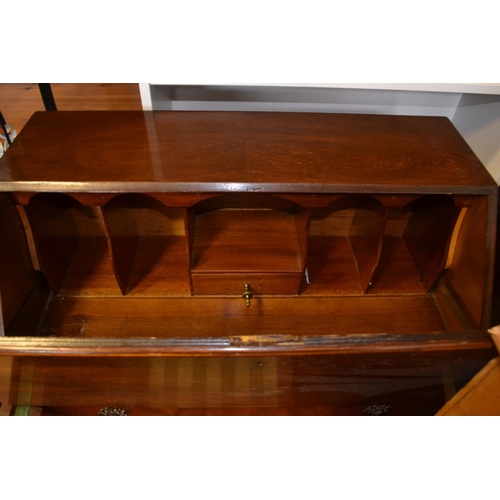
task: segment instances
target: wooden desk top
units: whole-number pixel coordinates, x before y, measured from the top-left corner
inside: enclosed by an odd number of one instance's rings
[[[375,192],[445,192],[490,193],[497,185],[447,118],[432,117],[298,113],[226,112],[207,112],[78,111],[74,112],[36,112],[0,162],[0,191],[117,192],[292,192],[298,193]]]

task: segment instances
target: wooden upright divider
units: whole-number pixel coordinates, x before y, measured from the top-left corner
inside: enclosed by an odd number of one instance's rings
[[[142,194],[126,194],[116,196],[103,207],[103,211],[114,270],[123,295],[168,296],[185,296],[190,294],[188,267],[188,259],[186,251],[184,220],[184,212],[182,208],[166,206],[156,199]]]
[[[41,279],[40,273],[33,268],[22,224],[15,206],[9,195],[1,193],[0,198],[0,261],[2,265],[0,275],[0,337],[9,331],[23,306]]]
[[[365,197],[360,197],[354,215],[349,234],[349,238],[358,269],[363,292],[366,293],[372,282],[377,267],[380,259],[387,216],[387,210],[377,200]]]
[[[477,196],[471,207],[467,210],[458,235],[452,264],[443,277],[443,281],[459,308],[463,310],[472,325],[476,328],[487,328],[490,324],[491,311],[488,306],[491,300],[492,292],[487,292],[485,283],[492,278],[492,269],[494,258],[492,254],[492,247],[490,241],[494,240],[496,232],[494,225],[496,221],[493,210],[488,214],[491,204],[486,196]]]
[[[354,214],[357,197],[352,195],[340,197],[327,205],[312,209],[309,233],[307,264],[309,283],[302,293],[306,296],[313,295],[355,295],[363,293],[356,264],[355,259],[349,239],[349,232]]]
[[[403,236],[421,279],[427,291],[432,289],[445,266],[453,230],[460,210],[455,205],[451,198],[429,196],[413,201],[410,218]]]
[[[114,272],[121,291],[122,295],[128,294],[130,278],[135,261],[139,239],[139,233],[133,211],[133,206],[121,203],[122,199],[118,197],[111,200],[105,207],[101,207],[106,229],[106,233]]]
[[[77,202],[66,194],[36,194],[31,200],[26,210],[32,229],[41,268],[48,282],[55,293],[59,293],[66,279],[80,242],[80,234],[74,216],[78,209],[76,208]]]
[[[119,293],[118,286],[112,269],[103,217],[99,206],[84,205],[69,195],[51,194],[36,194],[25,208],[32,230],[40,266],[50,286],[56,294],[76,296],[105,296]]]

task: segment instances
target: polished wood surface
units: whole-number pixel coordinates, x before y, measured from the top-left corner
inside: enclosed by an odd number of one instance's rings
[[[417,333],[446,331],[438,309],[432,298],[427,296],[357,297],[318,298],[312,297],[303,297],[292,304],[287,298],[263,297],[253,297],[251,306],[247,307],[244,299],[239,296],[243,293],[243,286],[241,292],[235,297],[150,298],[128,297],[124,300],[120,297],[58,297],[51,299],[40,325],[40,330],[45,335],[65,337],[143,337],[191,338],[224,337],[247,335],[287,335],[293,332],[298,335],[309,335],[361,333]]]
[[[0,338],[1,356],[34,356],[47,358],[60,357],[129,357],[135,359],[149,357],[171,358],[186,356],[199,357],[222,356],[226,357],[280,356],[290,357],[309,355],[314,356],[327,355],[405,352],[409,353],[454,352],[457,357],[466,350],[483,350],[495,355],[492,341],[484,331],[470,331],[456,334],[445,332],[439,333],[367,334],[325,335],[309,336],[264,334],[256,335],[237,335],[230,337],[161,338],[155,337],[96,337],[78,338],[76,328],[73,336],[59,337],[12,337],[8,336]],[[79,329],[85,331],[86,322],[80,322]]]
[[[55,112],[36,113],[13,144],[11,152],[0,161],[0,189],[11,191],[106,191],[125,190],[137,192],[158,191],[211,191],[326,192],[359,191],[361,187],[364,192],[442,192],[451,188],[457,193],[469,191],[488,193],[497,185],[449,121],[443,118],[290,113],[158,112]]]
[[[445,280],[459,303],[466,311],[473,325],[480,325],[484,314],[484,308],[489,306],[489,298],[487,294],[493,293],[485,291],[484,284],[493,279],[493,273],[491,267],[493,260],[491,252],[494,246],[489,246],[487,240],[494,237],[496,226],[495,218],[491,216],[486,216],[488,209],[488,200],[480,196],[468,210],[464,218],[455,251],[453,264],[445,275]],[[486,314],[490,317],[491,312],[487,310]],[[496,215],[495,210],[492,215]]]
[[[192,270],[197,273],[224,272],[301,272],[301,267],[296,224],[292,214],[270,210],[247,210],[243,211],[231,209],[210,212],[198,216],[195,230],[196,234],[192,263]]]
[[[492,360],[452,399],[445,404],[438,412],[437,416],[500,416],[500,358],[497,357]]]
[[[397,406],[396,415],[408,412],[410,397],[422,398],[421,414],[433,414],[456,387],[463,385],[494,355],[491,339],[483,330],[490,325],[493,245],[497,197],[496,185],[447,120],[434,118],[276,113],[123,112],[41,113],[35,115],[0,163],[0,224],[5,228],[0,273],[3,336],[0,340],[0,396],[14,406],[87,406],[125,404],[141,411],[180,408],[220,409],[227,408],[300,408],[342,414],[359,414],[366,405]],[[455,222],[464,207],[461,227]],[[248,285],[249,305],[243,294]]]
[[[421,278],[422,283],[427,291],[431,290],[445,267],[452,234],[458,216],[459,210],[449,197],[437,197],[437,199],[420,199],[415,202],[406,228],[403,237]]]
[[[12,326],[19,311],[38,281],[38,276],[32,265],[28,247],[24,235],[24,230],[18,213],[6,194],[0,194],[0,233],[1,237],[0,252],[0,261],[2,265],[0,275],[0,336]]]
[[[295,213],[266,209],[243,208],[219,209],[196,214],[199,208],[167,207],[156,198],[144,195],[121,195],[110,198],[104,207],[81,205],[73,196],[41,193],[34,196],[22,210],[27,213],[42,269],[53,289],[64,295],[116,295],[118,285],[123,295],[150,296],[184,296],[192,294],[227,295],[241,294],[243,284],[251,280],[255,283],[253,291],[258,294],[353,295],[366,293],[388,295],[394,292],[420,294],[429,291],[443,270],[458,209],[450,196],[441,201],[450,213],[443,225],[434,213],[441,205],[436,205],[433,197],[416,198],[420,214],[417,219],[413,210],[385,209],[375,199],[363,201],[376,209],[342,209],[343,200],[338,210],[321,209],[320,213],[294,205]],[[219,197],[210,197],[210,207],[218,206]],[[433,278],[424,285],[430,264]],[[102,195],[98,195],[94,203],[102,203]],[[300,283],[307,268],[308,278]],[[386,229],[386,219],[393,222]]]
[[[33,233],[41,267],[47,280],[51,287],[56,293],[60,292],[79,245],[81,232],[75,219],[76,212],[78,214],[77,202],[68,197],[61,195],[53,195],[49,198],[43,195],[34,198],[26,210]],[[90,216],[85,218],[90,221]]]
[[[371,199],[365,199],[358,205],[353,218],[349,233],[349,239],[356,262],[359,273],[361,285],[364,292],[366,292],[372,283],[374,274],[378,265],[381,255],[387,215],[387,211],[377,202]]]
[[[390,295],[396,292],[404,294],[413,294],[418,295],[426,292],[406,243],[402,237],[386,236],[383,242],[382,250],[378,266],[375,271],[372,285],[367,293],[373,294]]]
[[[140,195],[124,195],[115,198],[102,208],[114,272],[123,295],[190,295],[189,267],[186,236],[184,224],[184,211],[179,208],[166,207],[158,200]]]
[[[175,414],[221,414],[282,414],[369,415],[379,407],[386,407],[386,415],[434,415],[446,402],[444,383],[451,385],[451,392],[458,390],[493,356],[490,349],[464,349],[458,358],[454,351],[432,352],[375,352],[331,356],[263,357],[169,357],[25,357],[7,358],[12,364],[9,379],[0,378],[0,398],[10,405],[26,405],[46,407],[117,407],[143,414]]]

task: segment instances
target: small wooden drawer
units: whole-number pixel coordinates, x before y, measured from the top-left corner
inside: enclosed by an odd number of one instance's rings
[[[242,295],[245,290],[245,284],[249,284],[251,293],[255,295],[295,295],[299,294],[301,275],[300,273],[244,273],[234,274],[212,273],[192,273],[193,290],[195,295]]]

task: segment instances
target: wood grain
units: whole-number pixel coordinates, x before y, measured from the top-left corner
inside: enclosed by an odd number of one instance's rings
[[[299,245],[294,215],[273,210],[243,210],[229,209],[227,210],[218,210],[198,215],[196,223],[192,265],[192,273],[219,272],[301,272],[301,263]]]
[[[96,252],[87,252],[89,245],[102,231],[102,221],[94,210],[82,206],[70,197],[59,194],[41,194],[34,197],[25,209],[33,232],[39,262],[42,270],[52,289],[57,293],[61,291],[73,263],[74,258],[77,253],[81,256],[80,260],[85,262],[85,270],[90,276],[92,272],[92,258]],[[78,280],[80,271],[76,269],[72,274]],[[103,248],[98,244],[91,250],[97,250]],[[73,290],[74,286],[70,284],[69,288]]]
[[[308,275],[310,283],[305,285],[302,292],[303,296],[316,295],[361,295],[363,292],[356,263],[348,236],[310,236],[308,244],[308,259],[307,263]]]
[[[470,322],[477,328],[480,324],[485,328],[489,327],[489,318],[483,315],[483,310],[485,298],[485,283],[488,275],[491,271],[487,271],[486,260],[487,247],[486,242],[488,232],[487,227],[487,220],[488,200],[484,197],[478,197],[468,210],[464,218],[460,232],[458,236],[452,265],[444,277],[445,282],[457,301],[468,317]]]
[[[493,359],[453,398],[449,401],[437,412],[436,416],[496,416],[500,415],[500,392],[498,388],[500,384],[500,358]]]
[[[247,283],[253,296],[292,295],[299,296],[302,274],[297,272],[275,273],[270,272],[262,273],[255,272],[243,273],[235,273],[227,272],[225,273],[192,273],[192,279],[194,295],[201,296],[205,295],[210,296],[236,296],[241,297],[245,290],[245,286]]]
[[[387,216],[387,211],[375,200],[360,197],[358,202],[349,233],[349,238],[358,269],[361,284],[362,288],[365,293],[372,284],[374,274],[379,263],[381,254]]]
[[[8,196],[2,193],[0,197],[0,304],[0,336],[9,330],[15,318],[22,306],[38,283],[40,278],[39,274],[33,267],[23,226],[18,212]]]
[[[108,247],[108,243],[105,236],[94,236],[92,237],[80,237],[75,252],[69,265],[63,282],[58,293],[62,296],[120,296],[120,291],[111,264]]]
[[[450,242],[449,247],[448,253],[444,269],[449,269],[453,262],[454,253],[455,253],[456,244],[463,220],[466,214],[468,207],[461,208],[454,227]]]
[[[418,398],[434,412],[453,386],[463,384],[492,356],[492,341],[485,333],[491,277],[497,186],[448,120],[439,118],[279,113],[158,112],[64,112],[35,114],[0,164],[0,191],[5,193],[4,215],[0,267],[2,318],[7,334],[0,339],[0,402],[7,393],[15,405],[109,405],[104,396],[141,408],[291,408],[331,408],[333,413],[362,413],[363,405],[392,403],[418,411],[407,399]],[[16,202],[24,206],[45,280],[33,269]],[[461,207],[467,207],[450,268],[444,269],[455,218]],[[246,282],[254,294],[249,308],[241,295]]]
[[[278,357],[274,356],[191,357],[183,356],[176,358],[146,357],[89,357],[85,358],[36,356],[30,357],[2,357],[0,363],[6,361],[13,367],[0,378],[0,396],[5,404],[16,404],[20,401],[34,406],[69,407],[85,412],[84,407],[100,409],[105,406],[116,406],[129,410],[137,409],[144,414],[196,414],[200,415],[221,414],[321,414],[366,415],[365,410],[371,405],[390,405],[388,415],[433,415],[444,403],[442,367],[453,361],[455,367],[454,382],[459,389],[491,358],[491,351],[485,348],[462,350],[460,360],[454,359],[454,353],[434,351],[410,352],[378,352],[329,356]]]
[[[107,237],[114,271],[123,296],[130,293],[134,295],[190,295],[189,268],[184,222],[184,211],[180,208],[166,207],[156,199],[141,195],[123,195],[112,199],[103,209]]]
[[[138,337],[207,338],[228,337],[236,335],[287,335],[291,332],[299,332],[303,335],[345,334],[352,333],[418,333],[446,331],[438,310],[432,298],[425,296],[378,297],[364,296],[358,297],[319,298],[305,297],[295,302],[292,310],[288,298],[255,297],[250,307],[246,307],[245,301],[240,297],[228,298],[197,298],[75,297],[56,297],[51,301],[40,325],[40,334],[63,337]]]
[[[304,113],[144,112],[125,111],[107,112],[72,112],[36,113],[1,162],[0,189],[11,191],[109,191],[232,192],[236,191],[337,193],[342,192],[376,192],[383,193],[454,192],[458,194],[489,192],[497,185],[450,122],[445,118],[366,115],[345,115]]]
[[[368,291],[369,294],[373,294],[390,295],[395,293],[408,294],[424,294],[426,290],[421,280],[406,244],[403,238],[387,236],[384,239],[379,263],[373,278],[373,284]]]
[[[450,198],[442,197],[427,197],[418,200],[413,204],[410,217],[403,236],[422,281],[427,291],[431,290],[444,268],[447,259],[449,247],[459,210]]]

